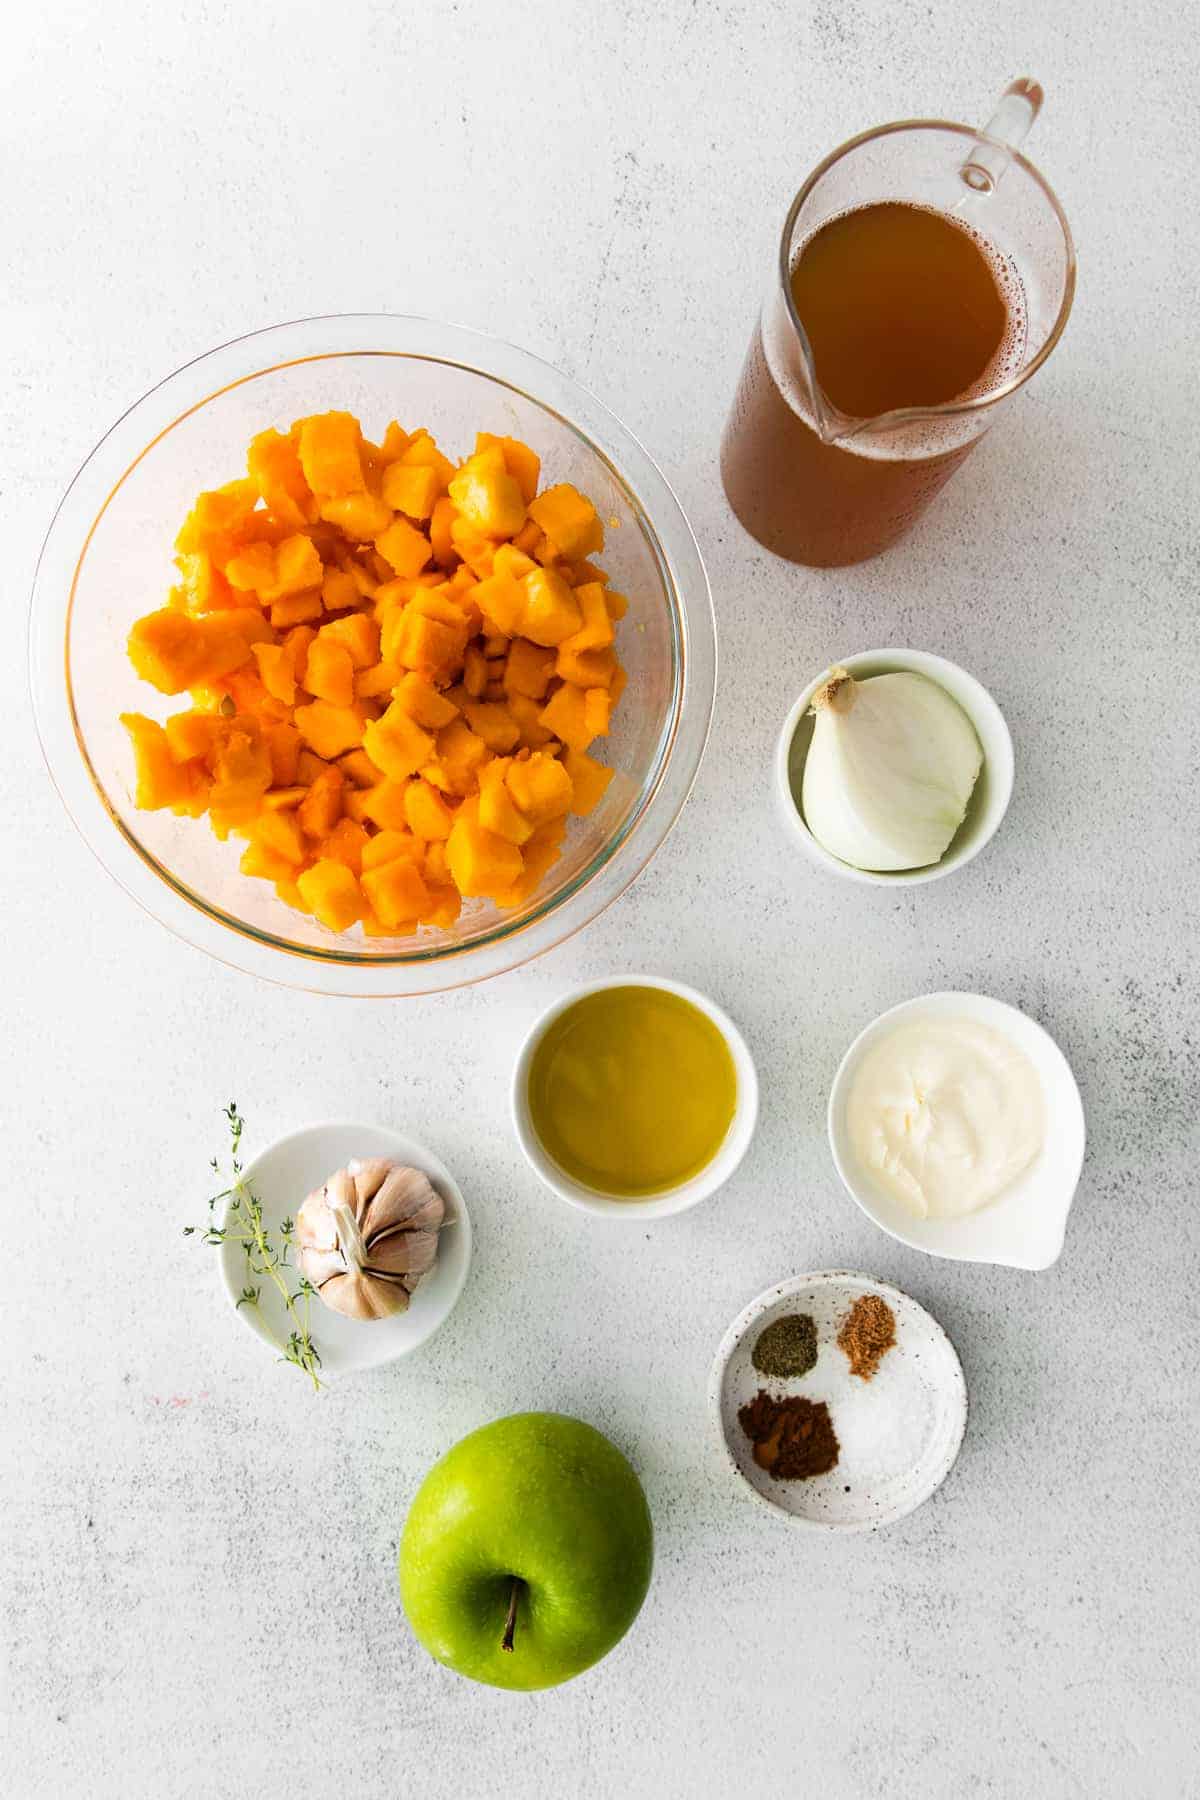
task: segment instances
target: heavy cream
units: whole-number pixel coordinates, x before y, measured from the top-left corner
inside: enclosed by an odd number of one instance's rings
[[[1045,1135],[1044,1104],[1039,1078],[1026,1056],[1000,1032],[966,1017],[932,1016],[899,1022],[866,1052],[851,1083],[845,1117],[849,1142],[857,1159],[899,1203],[917,1218],[957,1218],[976,1211],[997,1198],[1037,1157]]]

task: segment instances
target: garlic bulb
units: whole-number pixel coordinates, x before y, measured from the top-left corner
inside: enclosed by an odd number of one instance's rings
[[[958,703],[932,680],[913,672],[890,673],[858,681],[838,666],[813,697],[814,731],[803,772],[802,809],[809,831],[826,851],[855,868],[875,872],[923,868],[940,860],[962,822],[984,758],[973,724]]]
[[[423,1172],[382,1159],[353,1160],[307,1197],[299,1211],[296,1224],[300,1269],[329,1308],[352,1318],[371,1321],[408,1309],[410,1294],[436,1261],[439,1231],[444,1224],[444,1203]]]

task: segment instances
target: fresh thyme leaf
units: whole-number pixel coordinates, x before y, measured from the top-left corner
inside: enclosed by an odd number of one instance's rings
[[[242,1245],[249,1273],[270,1279],[285,1306],[291,1328],[285,1342],[267,1329],[285,1359],[306,1374],[317,1392],[324,1386],[317,1373],[322,1360],[309,1328],[310,1301],[317,1291],[302,1275],[297,1292],[293,1293],[282,1270],[289,1265],[289,1248],[296,1227],[290,1216],[280,1224],[281,1251],[276,1249],[265,1224],[261,1203],[246,1180],[239,1152],[245,1123],[234,1100],[222,1111],[229,1131],[231,1185],[208,1199],[209,1225],[200,1230],[201,1242],[219,1246],[228,1239]],[[262,1292],[261,1285],[247,1284],[235,1305],[259,1306]],[[215,1224],[215,1208],[223,1202],[229,1202],[224,1225]],[[195,1235],[198,1227],[184,1226],[183,1235]],[[212,1158],[211,1170],[220,1173],[219,1158]]]

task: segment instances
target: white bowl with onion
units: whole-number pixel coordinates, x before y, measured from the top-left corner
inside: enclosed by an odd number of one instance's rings
[[[778,740],[774,762],[773,783],[781,817],[791,839],[812,862],[845,879],[878,886],[910,885],[933,881],[964,867],[987,846],[1006,814],[1013,787],[1014,761],[1011,736],[999,706],[982,684],[956,664],[929,652],[889,647],[844,657],[812,679],[789,711]],[[868,868],[835,853],[819,840],[806,818],[802,799],[808,758],[816,727],[814,700],[827,696],[837,677],[850,676],[850,688],[880,675],[907,674],[922,676],[956,704],[973,729],[981,759],[961,819],[940,855],[911,867]],[[902,858],[906,822],[903,817],[903,793],[885,759],[881,764],[879,794],[868,792],[870,771],[857,771],[861,790],[840,796],[848,815],[841,839],[847,847],[862,838],[864,862],[872,859],[861,820],[874,802],[877,809],[886,801],[887,825]],[[944,733],[948,761],[962,763],[965,735],[953,716],[940,719],[932,717],[927,729]],[[929,842],[930,820],[915,812],[907,828],[915,846]],[[948,768],[948,805],[954,807],[954,780],[968,786],[969,764],[965,773]],[[825,782],[822,802],[827,814],[835,810],[839,797]]]

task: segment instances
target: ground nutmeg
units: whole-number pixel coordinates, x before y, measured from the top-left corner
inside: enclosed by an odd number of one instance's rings
[[[892,1310],[880,1296],[866,1293],[855,1301],[842,1323],[837,1338],[837,1343],[849,1360],[851,1373],[865,1380],[872,1379],[883,1356],[896,1342],[895,1319]]]

